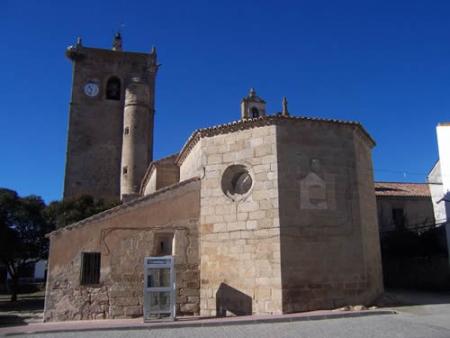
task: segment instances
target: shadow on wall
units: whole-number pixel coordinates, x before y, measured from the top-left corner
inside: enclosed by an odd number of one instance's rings
[[[250,315],[252,314],[252,301],[251,297],[228,285],[222,282],[216,294],[216,310],[217,316],[222,317],[226,316],[228,311],[233,314],[237,316]]]

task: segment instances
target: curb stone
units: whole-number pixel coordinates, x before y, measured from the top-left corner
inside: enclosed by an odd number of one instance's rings
[[[26,326],[23,327],[24,331],[7,333],[4,336],[14,336],[28,334],[46,334],[51,333],[101,331],[118,330],[116,331],[133,330],[143,330],[170,329],[194,327],[212,327],[238,325],[260,324],[271,323],[283,323],[305,321],[312,321],[329,319],[354,318],[378,315],[389,315],[398,314],[398,312],[393,310],[364,310],[356,312],[345,312],[321,314],[301,316],[282,316],[270,318],[257,318],[239,319],[239,317],[234,317],[227,320],[210,320],[212,321],[195,320],[188,322],[177,321],[163,322],[159,322],[151,324],[145,323],[137,325],[128,325],[113,327],[89,327],[75,328],[48,330],[33,330],[31,327],[28,331]]]

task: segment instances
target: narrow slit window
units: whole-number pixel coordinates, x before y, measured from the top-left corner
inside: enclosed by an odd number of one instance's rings
[[[80,285],[92,285],[99,284],[100,278],[100,272],[101,256],[99,252],[83,252],[81,259],[81,278]]]
[[[124,130],[124,134],[127,135],[128,135],[130,131],[129,127],[125,127]]]
[[[127,167],[123,167],[123,173],[124,175],[128,173],[128,168]]]

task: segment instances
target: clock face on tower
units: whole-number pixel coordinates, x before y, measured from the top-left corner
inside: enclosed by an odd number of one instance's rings
[[[97,96],[99,92],[99,85],[93,82],[89,82],[85,84],[84,88],[84,92],[87,96],[92,97],[93,97]]]

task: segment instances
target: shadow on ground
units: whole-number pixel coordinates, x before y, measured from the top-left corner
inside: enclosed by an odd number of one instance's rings
[[[11,326],[27,325],[25,318],[22,317],[18,315],[6,315],[0,314],[0,327]]]
[[[44,305],[44,292],[37,292],[39,293],[27,294],[22,294],[18,296],[18,300],[15,302],[10,302],[10,295],[0,295],[0,327],[9,326],[26,325],[32,322],[41,322],[42,320]]]
[[[450,304],[450,292],[435,292],[425,291],[411,290],[387,289],[384,294],[376,301],[374,305],[378,307],[400,307],[405,306],[428,305]]]

